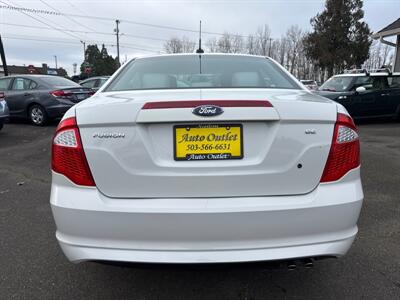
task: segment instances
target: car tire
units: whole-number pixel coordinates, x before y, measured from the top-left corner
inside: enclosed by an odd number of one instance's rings
[[[32,124],[36,126],[45,126],[48,120],[47,114],[45,110],[42,106],[35,104],[31,106],[30,105],[28,112],[28,117]]]
[[[398,121],[400,121],[400,105],[397,107],[395,119]]]

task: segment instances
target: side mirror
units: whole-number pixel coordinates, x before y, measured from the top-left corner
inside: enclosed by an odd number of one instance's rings
[[[358,87],[357,86],[356,91],[357,93],[361,94],[366,92],[366,88],[362,86]]]

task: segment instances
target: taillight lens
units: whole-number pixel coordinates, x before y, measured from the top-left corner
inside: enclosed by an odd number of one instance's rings
[[[64,90],[54,90],[56,91],[52,91],[49,93],[55,97],[59,98],[63,98],[72,96],[72,93],[63,91]]]
[[[359,138],[356,127],[351,117],[345,114],[338,113],[337,117],[337,121],[335,125],[332,143],[327,162],[320,182],[330,182],[338,180],[342,177],[349,171],[360,166],[360,147]]]
[[[52,170],[65,176],[77,185],[90,186],[95,186],[95,185],[83,148],[75,117],[71,117],[61,121],[56,130],[52,146]]]

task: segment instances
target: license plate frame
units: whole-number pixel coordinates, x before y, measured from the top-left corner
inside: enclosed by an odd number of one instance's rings
[[[87,94],[83,93],[80,93],[76,94],[77,101],[78,100],[85,100],[87,97],[88,99]]]
[[[175,161],[195,161],[232,160],[243,159],[244,155],[243,142],[243,125],[238,123],[230,124],[225,124],[221,123],[215,124],[209,123],[211,124],[191,124],[173,125],[173,141],[174,151],[173,155]],[[203,144],[206,143],[213,145],[221,145],[218,149],[197,149],[190,150],[186,149],[185,151],[186,156],[178,155],[178,152],[182,153],[182,149],[178,149],[177,139],[178,135],[177,130],[181,129],[185,129],[188,131],[193,128],[197,131],[204,131],[204,134],[217,134],[211,130],[216,128],[219,132],[221,128],[226,128],[226,138],[233,138],[235,135],[239,140],[227,141],[208,141],[206,136]],[[231,151],[228,149],[222,149],[222,147],[229,147],[224,145],[229,145],[233,145]],[[200,145],[197,143],[203,141],[189,141],[193,145]],[[235,133],[230,136],[228,131],[234,128]],[[237,152],[239,146],[239,154]]]

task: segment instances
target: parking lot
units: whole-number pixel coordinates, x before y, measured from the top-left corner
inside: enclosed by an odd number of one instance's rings
[[[0,133],[0,299],[51,299],[104,298],[158,299],[162,298],[177,299],[265,299],[269,297],[281,298],[368,299],[400,299],[400,122],[368,122],[359,125],[362,147],[362,174],[365,196],[365,200],[359,223],[359,233],[355,243],[346,257],[338,260],[332,259],[316,262],[313,269],[298,268],[290,272],[282,265],[267,263],[197,267],[193,266],[128,265],[114,266],[94,263],[72,264],[67,261],[59,248],[54,235],[55,227],[49,204],[50,182],[50,143],[56,124],[45,127],[36,127],[23,123],[7,124]]]

